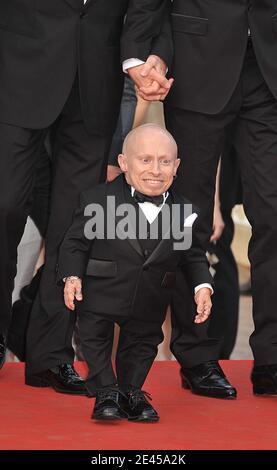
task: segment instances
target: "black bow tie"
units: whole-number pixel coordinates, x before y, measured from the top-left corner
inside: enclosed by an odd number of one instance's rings
[[[141,193],[136,190],[135,189],[133,196],[135,200],[139,203],[149,202],[157,206],[158,206],[162,205],[164,201],[164,197],[163,194],[158,196],[149,196]]]

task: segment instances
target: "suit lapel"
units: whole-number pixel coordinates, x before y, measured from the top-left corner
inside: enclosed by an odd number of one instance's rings
[[[84,5],[84,10],[87,10],[92,3],[96,1],[97,0],[87,0],[87,1]]]
[[[107,185],[107,196],[116,196],[116,208],[121,204],[126,204],[127,202],[124,195],[124,185],[125,183],[123,174],[116,178],[113,183]],[[130,224],[135,238],[126,238],[126,240],[137,253],[143,258],[143,254],[142,249],[136,237],[136,231],[130,220]],[[121,217],[114,214],[114,209],[111,205],[109,198],[108,200],[108,209],[112,217],[114,218],[117,229],[117,231],[120,230],[118,223],[121,219]],[[126,235],[122,231],[122,237],[124,240]]]
[[[74,9],[80,11],[81,9],[86,10],[87,10],[92,3],[96,1],[97,0],[87,0],[85,4],[84,5],[84,0],[63,0],[67,3]]]

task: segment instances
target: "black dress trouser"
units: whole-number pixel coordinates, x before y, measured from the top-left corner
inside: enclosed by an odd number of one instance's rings
[[[253,313],[255,330],[250,339],[251,348],[257,365],[277,363],[277,313],[275,308],[277,287],[277,251],[276,247],[277,233],[277,102],[268,88],[258,66],[253,48],[249,44],[239,82],[229,102],[219,114],[209,115],[166,106],[166,123],[169,130],[174,136],[177,142],[182,163],[179,169],[176,184],[181,192],[200,208],[200,237],[206,247],[211,234],[216,174],[219,157],[222,153],[227,135],[232,124],[232,141],[238,156],[242,179],[244,207],[253,232],[249,248],[249,257],[251,264],[253,299]],[[179,289],[172,305],[173,319],[172,349],[181,364],[190,367],[218,356],[217,346],[219,342],[213,338],[208,338],[204,329],[208,327],[202,324],[192,338],[190,346],[186,334],[186,307],[183,296],[184,288],[180,277]],[[200,347],[196,348],[198,337]]]
[[[39,291],[32,311],[27,340],[27,366],[31,373],[40,371],[61,363],[73,361],[72,335],[76,316],[64,307],[62,287],[56,285],[56,268],[58,249],[66,231],[70,224],[74,210],[77,205],[80,192],[105,180],[107,157],[111,138],[88,134],[85,127],[81,111],[78,81],[77,77],[60,116],[59,123],[55,137],[55,147],[53,151],[52,185],[50,215],[46,239],[46,263],[44,268]],[[41,153],[46,131],[19,128],[0,123],[0,186],[1,190],[0,231],[0,243],[2,250],[0,269],[0,291],[2,302],[0,321],[0,331],[7,331],[10,319],[11,305],[11,297],[16,270],[17,250],[30,210],[32,200],[31,196],[36,169],[36,165]]]
[[[156,322],[145,322],[131,317],[104,315],[100,315],[93,312],[81,311],[79,317],[79,329],[84,357],[89,367],[89,372],[86,384],[90,393],[94,395],[97,389],[105,386],[112,385],[117,383],[122,390],[126,390],[131,386],[137,388],[141,388],[144,382],[156,356],[159,343],[163,341],[162,323]],[[120,326],[120,331],[115,363],[116,369],[116,373],[114,372],[111,360],[115,322]]]

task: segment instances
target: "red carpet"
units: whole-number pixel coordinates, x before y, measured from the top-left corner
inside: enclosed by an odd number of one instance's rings
[[[41,389],[24,386],[23,375],[23,364],[7,363],[0,373],[0,404],[1,408],[0,449],[87,449],[91,450],[122,449],[144,450],[149,449],[181,449],[185,450],[198,449],[277,449],[277,397],[253,397],[249,378],[251,367],[251,361],[224,361],[223,366],[231,381],[238,389],[238,400],[230,401],[199,397],[186,390],[181,389],[177,362],[156,362],[144,388],[152,394],[154,407],[158,410],[161,417],[160,422],[155,424],[141,424],[125,421],[114,423],[97,423],[90,420],[94,400],[82,397],[59,394],[49,388]],[[78,364],[77,368],[81,373],[85,370],[83,364]]]

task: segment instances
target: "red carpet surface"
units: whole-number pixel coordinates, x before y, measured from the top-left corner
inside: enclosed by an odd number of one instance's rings
[[[180,388],[177,362],[155,362],[144,389],[152,394],[154,407],[158,410],[161,418],[160,423],[150,424],[143,424],[124,421],[113,423],[105,423],[93,422],[90,418],[94,400],[89,398],[59,394],[50,388],[33,388],[24,385],[24,364],[12,363],[6,364],[0,374],[0,414],[1,418],[0,435],[0,450],[22,449],[57,449],[120,450],[124,449],[143,450],[151,449],[194,450],[201,449],[205,450],[260,449],[277,449],[277,397],[253,397],[249,376],[251,369],[251,361],[223,361],[222,365],[230,380],[238,389],[238,398],[231,401],[200,397]],[[79,363],[76,368],[81,374],[85,374],[84,364]]]

